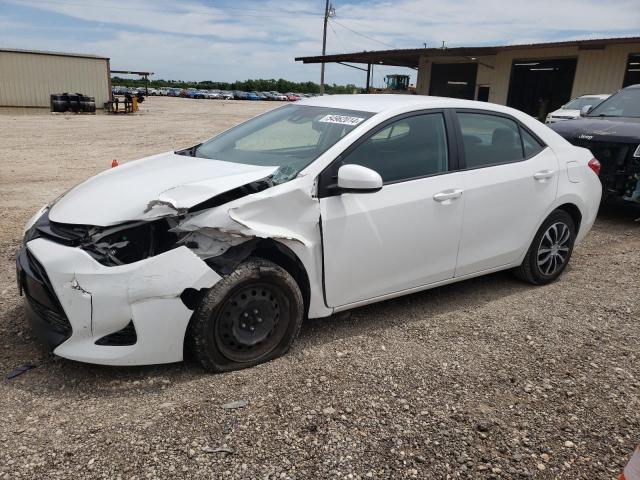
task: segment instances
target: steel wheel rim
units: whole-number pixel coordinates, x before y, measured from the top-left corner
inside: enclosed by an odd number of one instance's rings
[[[214,337],[219,350],[226,359],[236,362],[251,362],[259,359],[270,352],[279,344],[283,337],[289,321],[289,314],[287,298],[282,289],[276,285],[262,282],[242,285],[232,291],[218,309],[214,325]]]
[[[569,227],[563,222],[555,222],[545,232],[540,242],[536,257],[538,268],[543,275],[548,276],[553,275],[563,268],[567,261],[570,253],[571,231]]]

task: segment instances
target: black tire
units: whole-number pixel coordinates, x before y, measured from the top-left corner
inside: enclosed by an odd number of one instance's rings
[[[576,233],[576,226],[571,216],[565,210],[554,210],[543,223],[537,232],[521,265],[513,271],[518,278],[535,285],[543,285],[555,281],[562,273],[570,260],[574,245]],[[560,232],[566,227],[568,234],[566,241],[559,242],[565,238]],[[554,225],[556,234],[560,238],[554,238]],[[548,253],[550,260],[545,262]]]
[[[207,370],[217,372],[233,371],[266,362],[283,355],[289,350],[298,334],[303,320],[304,304],[300,288],[292,276],[280,266],[264,259],[251,258],[241,264],[230,274],[225,276],[206,293],[197,306],[190,324],[187,339],[189,347],[197,361]]]

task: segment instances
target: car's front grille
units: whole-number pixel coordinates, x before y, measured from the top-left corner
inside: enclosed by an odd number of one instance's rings
[[[26,298],[34,312],[37,315],[45,321],[54,331],[67,337],[70,336],[72,329],[69,321],[63,311],[55,311],[39,303],[26,292]]]
[[[603,169],[603,173],[609,172],[613,173],[618,169],[625,167],[625,161],[629,153],[630,146],[626,144],[618,143],[590,142],[580,141],[579,140],[574,142],[575,145],[589,149],[595,157],[601,164]]]
[[[28,288],[24,289],[25,296],[30,306],[38,316],[44,320],[56,332],[69,337],[72,331],[72,327],[57,298],[45,270],[35,257],[27,250],[26,255],[29,268],[34,278],[46,291],[46,295],[51,301],[51,306],[45,305],[32,296]]]
[[[580,139],[576,139],[571,141],[574,145],[589,149],[596,159],[600,162],[601,166],[600,178],[603,186],[603,194],[608,195],[627,197],[632,196],[637,187],[637,174],[640,173],[640,162],[631,155],[636,145],[620,143],[588,141]]]

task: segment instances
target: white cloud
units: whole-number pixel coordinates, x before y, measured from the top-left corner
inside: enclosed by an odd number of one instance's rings
[[[47,27],[34,21],[32,30],[23,26],[30,21],[22,15],[16,20],[24,25],[18,28],[5,18],[0,26],[0,43],[13,47],[90,52],[111,57],[113,68],[152,70],[162,78],[233,80],[237,79],[282,77],[294,80],[319,80],[319,66],[294,63],[293,57],[320,54],[321,46],[323,0],[304,0],[284,5],[273,0],[262,1],[254,0],[223,5],[219,3],[177,2],[166,0],[130,0],[125,4],[115,0],[23,0],[14,4],[70,17],[68,32],[77,24],[86,37],[86,42],[79,43],[63,28],[52,39],[42,35]],[[328,52],[333,53],[387,48],[381,42],[400,48],[417,48],[424,44],[439,46],[443,40],[450,46],[511,44],[577,38],[626,35],[640,29],[640,16],[631,13],[640,11],[640,0],[610,0],[605,7],[597,0],[532,0],[520,2],[497,0],[445,2],[438,0],[421,0],[373,1],[362,3],[336,0],[336,21],[379,42],[365,38],[334,22],[328,30]],[[326,78],[329,83],[364,83],[364,72],[328,64]],[[375,79],[379,85],[384,74],[402,69],[376,67]],[[97,25],[99,36],[86,27]]]

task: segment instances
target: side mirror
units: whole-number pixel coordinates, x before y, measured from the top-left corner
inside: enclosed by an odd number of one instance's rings
[[[583,117],[587,116],[593,109],[593,106],[591,105],[584,105],[580,110],[580,116]]]
[[[338,171],[338,187],[341,192],[350,193],[369,193],[379,191],[383,185],[383,181],[380,175],[373,170],[363,166],[354,164],[350,164],[341,166]]]

